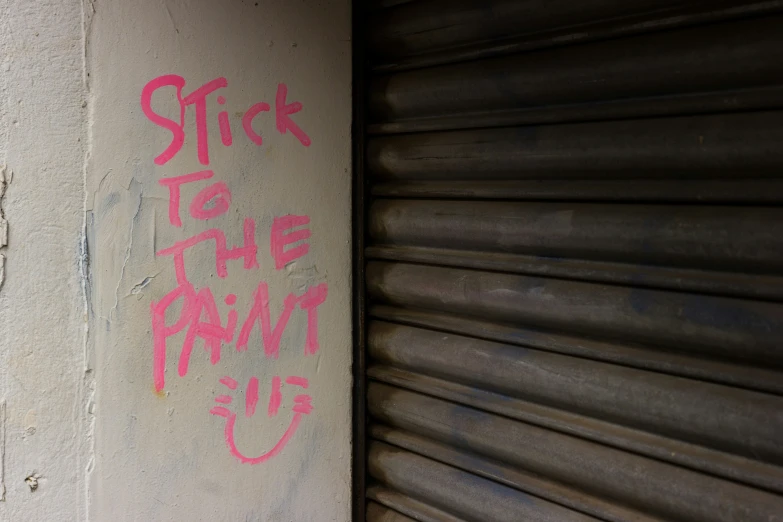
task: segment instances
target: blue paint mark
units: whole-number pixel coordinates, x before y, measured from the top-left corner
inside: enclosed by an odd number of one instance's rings
[[[529,350],[526,348],[514,345],[506,344],[498,344],[493,347],[492,353],[510,359],[515,359],[529,355]],[[524,337],[524,334],[519,333],[519,337]],[[516,333],[514,337],[517,337]]]
[[[285,480],[285,485],[282,489],[287,493],[277,498],[267,510],[270,516],[267,520],[288,520],[296,506],[297,501],[300,501],[309,494],[299,489],[307,475],[311,474],[314,463],[323,457],[318,453],[324,449],[320,445],[324,440],[324,431],[322,425],[315,416],[309,416],[304,421],[311,421],[308,426],[303,426],[299,429],[288,450],[300,454],[298,467],[294,470],[290,470]]]
[[[740,301],[735,303],[730,300],[726,300],[694,295],[685,298],[680,315],[686,320],[700,325],[712,327],[722,330],[738,330],[742,332],[765,333],[772,332],[779,328],[779,323],[752,310],[745,308]]]
[[[640,289],[633,289],[630,293],[628,300],[630,305],[634,311],[640,314],[646,313],[655,303],[655,297],[648,291]]]
[[[103,216],[111,210],[115,206],[119,203],[120,199],[119,193],[115,192],[110,192],[104,199],[101,206],[98,211],[98,216]]]

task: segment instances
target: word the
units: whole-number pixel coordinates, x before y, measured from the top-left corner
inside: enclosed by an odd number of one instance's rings
[[[186,80],[181,76],[170,74],[157,77],[146,84],[141,93],[141,108],[149,120],[172,133],[172,140],[166,149],[153,160],[157,165],[164,165],[179,152],[185,142],[185,116],[187,107],[193,105],[195,109],[198,159],[202,165],[209,165],[207,97],[219,89],[227,87],[228,83],[223,76],[206,83],[189,94],[183,96]],[[275,121],[278,132],[283,135],[290,131],[305,148],[311,144],[311,139],[290,117],[301,111],[304,106],[299,102],[286,103],[288,89],[285,84],[279,83],[275,99]],[[151,106],[152,97],[155,91],[165,87],[174,87],[179,108],[179,121],[172,120],[156,113]],[[253,121],[261,112],[271,112],[271,106],[265,102],[257,102],[246,110],[242,119],[242,127],[249,140],[257,145],[262,145],[263,137],[253,129]],[[223,146],[231,146],[233,142],[233,135],[227,110],[218,112],[217,119]],[[226,104],[226,97],[217,95],[216,102],[222,106]]]

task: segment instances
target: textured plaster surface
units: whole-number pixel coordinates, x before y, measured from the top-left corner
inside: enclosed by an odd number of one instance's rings
[[[90,338],[96,369],[95,466],[90,477],[91,516],[95,520],[313,521],[348,520],[350,509],[350,30],[348,0],[308,1],[119,0],[95,3],[89,19],[87,38],[91,128],[87,187],[91,285]],[[300,311],[293,314],[282,339],[279,359],[265,359],[258,329],[251,337],[247,352],[238,353],[232,344],[224,345],[220,362],[213,366],[199,341],[195,344],[188,374],[181,378],[175,370],[184,335],[170,337],[165,389],[157,393],[153,386],[150,305],[176,287],[171,258],[156,257],[155,252],[214,226],[226,232],[229,244],[242,244],[242,224],[245,217],[255,218],[259,269],[243,270],[239,261],[228,262],[229,277],[222,279],[215,274],[214,248],[199,247],[186,257],[188,276],[197,287],[211,287],[225,321],[224,295],[235,293],[240,323],[251,305],[251,293],[262,280],[269,284],[272,321],[279,317],[285,296],[327,282],[329,298],[319,309],[320,350],[316,356],[303,356],[307,317]],[[234,194],[229,213],[204,222],[188,217],[187,205],[205,182],[182,188],[182,229],[168,222],[168,190],[157,181],[205,169],[197,160],[193,106],[187,110],[185,147],[163,167],[152,161],[169,144],[171,133],[152,124],[143,114],[138,100],[146,82],[168,73],[186,78],[185,94],[215,78],[225,77],[229,86],[221,90],[234,132],[233,146],[223,147],[218,129],[216,94],[208,97],[210,167]],[[228,391],[217,381],[228,374],[243,385],[254,375],[261,384],[259,410],[266,410],[272,376],[307,376],[314,409],[279,456],[257,465],[244,464],[229,453],[224,436],[225,419],[209,414],[216,396]],[[274,217],[289,214],[310,216],[310,254],[277,271],[270,254],[270,227]],[[250,455],[265,452],[280,438],[293,415],[287,405],[271,420],[264,414],[245,419],[242,393],[237,389],[237,444]],[[313,140],[306,148],[291,133],[281,136],[275,128],[274,107],[278,82],[288,85],[288,101],[300,101],[304,109],[292,117]],[[253,121],[263,138],[263,146],[252,144],[242,130],[242,114],[256,102],[268,102],[274,109]],[[177,114],[173,88],[153,96],[153,107],[171,119]]]
[[[124,521],[341,521],[350,519],[350,3],[346,0],[309,1],[115,0],[0,0],[0,288],[0,521]],[[328,299],[319,309],[319,353],[303,357],[307,317],[300,311],[293,314],[282,339],[279,359],[266,359],[257,328],[245,353],[225,344],[221,361],[214,367],[198,341],[186,376],[180,378],[175,367],[184,335],[170,338],[165,390],[154,390],[150,306],[176,286],[171,259],[157,257],[154,252],[214,226],[225,231],[230,245],[241,243],[243,218],[255,218],[259,269],[243,270],[230,261],[228,278],[216,277],[213,250],[200,248],[187,260],[188,276],[199,287],[211,287],[225,320],[224,296],[234,292],[241,322],[249,309],[252,291],[262,280],[268,284],[272,321],[279,316],[285,296],[327,282]],[[157,180],[205,169],[197,160],[192,107],[188,109],[184,149],[163,167],[152,162],[172,137],[143,116],[139,101],[143,85],[162,74],[179,74],[187,80],[186,93],[215,78],[226,77],[229,86],[221,91],[234,133],[234,145],[224,148],[217,128],[215,96],[209,97],[210,167],[233,192],[230,213],[205,222],[187,218],[187,205],[201,186],[182,188],[183,228],[168,224],[168,192]],[[239,462],[226,447],[223,418],[208,414],[216,396],[227,391],[217,381],[228,374],[244,385],[252,375],[262,383],[258,409],[265,412],[271,376],[307,376],[314,409],[281,453],[257,466]],[[292,118],[311,136],[313,145],[304,148],[291,134],[279,135],[272,115],[255,119],[253,127],[265,138],[262,147],[249,142],[242,130],[242,114],[257,101],[274,105],[278,83],[288,85],[288,101],[300,101],[304,108]],[[285,213],[310,216],[310,253],[281,270],[275,270],[269,247],[271,221]],[[236,443],[248,454],[259,454],[280,438],[292,415],[287,391],[278,417],[241,415],[243,391],[238,388]],[[156,94],[152,104],[165,116],[173,118],[171,90]]]
[[[92,378],[85,359],[86,321],[81,273],[83,244],[86,93],[84,82],[82,4],[74,0],[0,0],[0,166],[3,170],[2,216],[8,223],[7,245],[0,250],[4,258],[4,280],[0,289],[0,474],[2,494],[0,521],[60,521],[83,520],[86,516],[86,471],[89,466],[89,390]]]

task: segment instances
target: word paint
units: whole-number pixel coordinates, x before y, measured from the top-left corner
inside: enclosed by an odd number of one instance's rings
[[[150,304],[153,352],[153,385],[158,393],[166,386],[166,364],[171,337],[184,332],[176,371],[181,378],[187,376],[195,344],[202,340],[212,365],[220,364],[223,347],[233,344],[238,353],[250,351],[250,338],[253,331],[259,329],[264,360],[272,362],[279,357],[283,334],[294,313],[306,314],[306,334],[301,356],[308,357],[319,353],[318,310],[328,297],[328,284],[324,283],[306,287],[299,293],[290,293],[281,300],[271,299],[267,282],[260,279],[252,290],[249,310],[237,310],[237,294],[229,293],[223,300],[230,310],[221,318],[214,292],[209,286],[198,287],[188,278],[187,267],[194,262],[195,251],[204,252],[204,245],[209,247],[209,263],[219,280],[227,278],[230,270],[259,271],[268,265],[259,263],[259,247],[256,241],[256,220],[251,217],[243,217],[241,229],[242,244],[229,246],[225,229],[213,227],[157,251],[156,256],[171,259],[177,286]],[[195,110],[199,162],[209,165],[207,97],[227,85],[225,78],[216,78],[184,96],[185,79],[175,75],[163,75],[149,82],[141,93],[141,107],[152,123],[171,131],[172,141],[153,162],[162,166],[176,155],[184,144],[186,108],[192,105]],[[175,228],[183,228],[183,219],[206,221],[218,220],[229,213],[232,203],[232,192],[226,182],[216,179],[214,170],[208,169],[161,179],[157,182],[168,190],[168,223]],[[293,413],[290,423],[277,442],[261,455],[247,455],[238,449],[234,437],[237,413],[229,407],[235,399],[228,393],[214,398],[218,405],[209,410],[211,414],[225,419],[224,434],[228,452],[244,464],[260,464],[280,453],[294,436],[303,418],[313,411],[312,396],[304,394],[296,395],[290,408]],[[273,217],[269,232],[269,269],[283,270],[287,265],[309,255],[312,236],[309,216],[289,214]],[[312,141],[290,117],[303,108],[300,102],[287,103],[287,86],[279,83],[275,103],[276,128],[280,134],[292,133],[305,147]],[[304,376],[275,377],[271,379],[267,415],[275,417],[282,406],[282,387],[309,388],[309,380]],[[174,87],[179,110],[179,121],[168,119],[154,112],[151,107],[152,94],[163,87]],[[243,118],[243,130],[253,143],[261,146],[263,139],[253,128],[254,117],[272,110],[269,104],[260,101],[249,108]],[[245,388],[245,416],[251,418],[257,413],[260,382],[253,376]],[[227,112],[217,114],[223,146],[232,146],[233,136]],[[218,381],[230,391],[235,391],[240,384],[227,375]],[[182,190],[187,185],[199,190],[189,202],[182,202]],[[223,96],[217,96],[217,103],[222,106],[227,102]]]
[[[205,166],[210,164],[208,132],[209,126],[207,97],[228,86],[226,78],[216,78],[195,89],[190,94],[182,95],[187,81],[181,76],[168,74],[153,79],[144,86],[141,96],[141,105],[144,115],[156,125],[169,131],[172,135],[171,143],[153,160],[158,165],[164,165],[180,151],[185,141],[185,117],[187,107],[194,106],[198,157],[200,163]],[[274,104],[274,115],[276,129],[282,136],[289,132],[305,147],[311,146],[311,139],[290,117],[303,109],[303,104],[297,101],[287,103],[288,89],[285,83],[280,83],[277,88]],[[169,87],[175,89],[179,117],[176,121],[160,115],[152,109],[152,97],[157,90]],[[252,127],[256,118],[262,113],[271,112],[272,108],[268,102],[257,102],[247,109],[242,118],[242,128],[249,140],[259,146],[263,144],[263,137]],[[218,113],[217,120],[223,146],[231,146],[233,142],[233,133],[227,111],[223,110]],[[226,97],[216,95],[216,101],[222,108],[226,103]]]

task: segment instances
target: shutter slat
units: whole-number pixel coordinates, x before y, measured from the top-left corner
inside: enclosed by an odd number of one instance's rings
[[[371,366],[367,375],[379,382],[401,387],[549,429],[673,464],[779,493],[783,490],[780,467],[660,436],[577,414],[488,391],[468,385],[384,366]]]
[[[483,389],[622,424],[739,454],[762,461],[783,462],[783,448],[778,437],[783,430],[783,397],[776,396],[535,350],[388,323],[371,322],[368,335],[369,354],[377,361],[400,368],[437,376]]]
[[[704,203],[715,204],[744,203],[770,204],[783,202],[783,181],[778,179],[754,179],[745,178],[733,180],[726,179],[718,180],[560,180],[506,181],[416,181],[376,184],[372,187],[373,195],[388,198],[460,199],[548,201],[587,201],[657,203]]]
[[[578,179],[746,178],[779,177],[783,163],[783,120],[779,111],[757,112],[658,119],[618,121],[414,134],[379,137],[369,140],[367,158],[370,172],[380,180],[441,180]]]
[[[396,4],[405,4],[397,8],[378,11],[371,18],[368,33],[374,69],[378,71],[399,70],[436,66],[441,64],[480,59],[555,46],[584,43],[700,24],[780,12],[783,6],[781,1],[715,0],[637,0],[633,2],[618,0],[589,0],[575,4],[567,0],[495,0],[490,3],[471,0],[380,0],[382,5],[392,7]]]
[[[377,485],[368,488],[367,493],[368,498],[372,499],[376,502],[390,509],[413,518],[420,522],[464,522],[464,520],[417,500],[391,489]]]
[[[660,265],[691,267],[706,267],[742,272],[783,273],[783,235],[776,232],[776,225],[783,222],[783,208],[706,206],[555,203],[381,200],[374,203],[369,211],[369,234],[373,243],[441,248],[459,244],[461,249],[506,254],[531,254],[551,257],[610,260]]]
[[[783,305],[774,303],[572,281],[399,263],[370,262],[367,267],[367,289],[370,296],[386,303],[406,307],[415,303],[417,308],[446,311],[454,314],[495,320],[500,322],[597,335],[668,348],[674,351],[757,363],[779,368],[783,362],[780,340],[783,336]]]
[[[496,520],[502,522],[517,522],[521,520],[548,522],[584,522],[597,520],[590,517],[508,487],[404,450],[379,442],[372,442],[369,449],[368,468],[373,477],[415,498],[424,499],[436,506],[444,507],[467,520]]]
[[[374,425],[371,429],[372,436],[377,440],[391,444],[449,465],[518,489],[582,513],[593,516],[601,520],[620,522],[631,520],[638,522],[659,522],[662,520],[586,494],[558,483],[518,469],[506,464],[497,462],[473,453],[466,452],[407,431],[395,429],[380,425]]]
[[[779,498],[771,494],[646,458],[616,450],[587,441],[430,397],[380,384],[370,384],[367,400],[372,414],[384,423],[489,457],[497,461],[511,463],[525,470],[542,474],[585,491],[615,499],[626,505],[678,520],[713,520],[717,522],[740,520],[766,522],[781,516]],[[420,458],[400,457],[403,452],[372,443],[376,450],[370,449],[370,470],[392,486],[422,489],[436,501],[435,485],[427,487],[424,481],[441,480],[449,482],[453,493],[466,480],[470,486],[478,480],[472,474],[470,479]],[[416,466],[418,478],[408,486],[409,475],[404,470],[405,465]],[[491,513],[491,520],[519,520],[523,518],[503,518],[503,513]],[[397,473],[404,475],[407,480],[397,481]]]
[[[513,55],[505,57],[423,69],[376,77],[370,88],[370,121],[392,122],[406,119],[510,110],[655,96],[682,95],[711,91],[719,83],[726,91],[780,84],[783,79],[783,34],[780,30],[783,17],[768,17],[729,24],[719,24],[664,33],[654,33],[627,39],[622,46],[610,41]]]
[[[524,274],[530,275],[658,288],[779,301],[783,300],[783,278],[778,276],[658,266],[529,255],[405,246],[383,246],[368,247],[366,253],[367,259],[395,261]]]
[[[533,348],[632,367],[746,388],[783,396],[783,382],[780,372],[757,366],[749,366],[712,359],[706,359],[678,353],[657,351],[640,345],[625,344],[537,328],[525,328],[460,316],[447,315],[432,311],[407,309],[374,304],[369,311],[371,317],[382,320],[471,336],[476,338]]]

